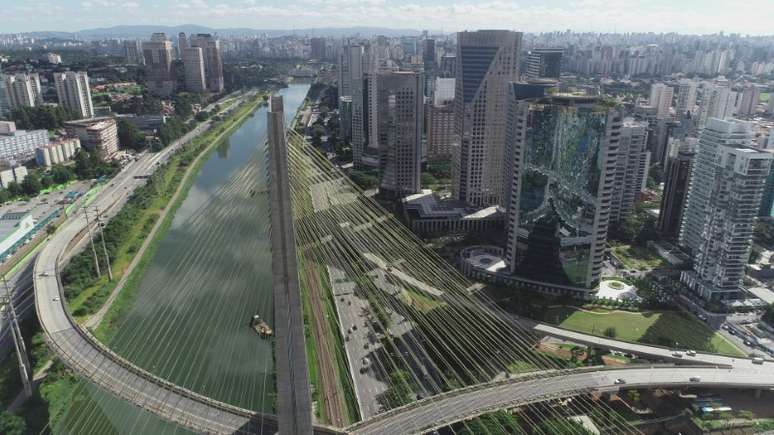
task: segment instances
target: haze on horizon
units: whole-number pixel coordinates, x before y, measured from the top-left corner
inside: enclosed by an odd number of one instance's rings
[[[39,31],[75,31],[92,28],[132,24],[154,24],[165,25],[196,24],[217,28],[293,29],[365,26],[438,30],[449,32],[468,29],[501,28],[532,32],[564,30],[606,32],[673,32],[687,34],[710,34],[720,32],[759,35],[773,35],[774,0],[751,0],[744,2],[717,0],[400,0],[88,0],[59,0],[37,1],[23,0],[6,6],[0,33]]]

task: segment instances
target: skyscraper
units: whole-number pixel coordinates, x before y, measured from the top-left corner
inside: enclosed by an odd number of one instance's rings
[[[172,72],[172,62],[173,58],[172,45],[164,33],[154,33],[149,41],[143,42],[142,46],[143,50],[143,54],[146,66],[146,86],[151,93],[160,96],[169,96],[175,91],[175,81]]]
[[[205,71],[205,65],[203,53],[200,47],[183,48],[182,56],[184,63],[185,86],[187,91],[194,92],[201,92],[205,91],[207,87]]]
[[[437,78],[434,85],[433,99],[430,105],[428,117],[427,140],[427,159],[433,161],[448,161],[451,156],[451,145],[454,138],[454,98],[455,78]]]
[[[703,88],[702,95],[702,99],[699,110],[699,128],[703,127],[710,118],[724,119],[733,116],[736,108],[734,104],[736,99],[736,93],[731,91],[726,82],[708,84]]]
[[[87,73],[83,71],[78,72],[69,71],[62,73],[55,73],[54,77],[57,94],[60,105],[82,118],[90,118],[94,117],[94,112]]]
[[[741,121],[710,118],[700,136],[699,147],[691,178],[688,196],[679,239],[680,244],[690,252],[693,258],[692,270],[683,272],[680,279],[701,297],[707,300],[721,300],[737,298],[752,245],[752,236],[772,158],[770,153],[751,148],[751,125]]]
[[[220,50],[220,41],[209,34],[201,34],[191,35],[189,39],[189,43],[190,47],[196,47],[201,48],[204,64],[204,68],[207,90],[214,93],[221,93],[224,89],[224,85],[223,68]]]
[[[142,41],[134,39],[132,40],[126,40],[123,42],[124,46],[124,53],[127,64],[132,65],[144,65],[145,63],[142,47]]]
[[[527,98],[511,103],[508,112],[508,154],[511,180],[507,225],[506,260],[512,273],[539,290],[559,288],[563,292],[582,297],[597,285],[600,279],[609,220],[621,122],[620,112],[597,97],[555,94],[547,97]]]
[[[611,205],[610,222],[616,222],[624,219],[634,211],[634,206],[646,184],[650,159],[650,154],[647,150],[648,122],[636,121],[632,118],[627,118],[623,120],[616,164]]]
[[[35,107],[43,103],[40,80],[38,73],[25,74],[27,73],[19,73],[14,75],[4,75],[0,74],[0,115],[7,116],[12,110],[24,107]]]
[[[651,86],[649,104],[656,109],[656,115],[657,119],[663,119],[668,117],[672,101],[674,89],[673,88],[662,83],[656,83]]]
[[[185,49],[190,47],[189,46],[188,41],[184,32],[180,32],[178,35],[178,46],[177,44],[178,55],[180,59],[184,59],[184,55]]]
[[[311,59],[318,60],[322,60],[326,59],[326,42],[325,38],[310,38],[310,55]]]
[[[425,69],[428,70],[434,69],[436,65],[436,60],[435,39],[425,39],[423,47],[423,61]]]
[[[681,79],[678,84],[676,107],[677,113],[684,114],[688,112],[694,112],[697,98],[697,90],[698,84],[696,81],[687,79]]]
[[[660,208],[658,224],[658,229],[665,238],[677,240],[679,233],[687,196],[691,172],[695,155],[695,148],[687,143],[681,144],[673,155],[668,156],[665,171],[665,183]]]
[[[381,179],[380,190],[399,196],[420,192],[421,147],[424,98],[423,92],[424,79],[422,73],[410,71],[379,72],[376,77],[377,83],[377,133],[379,140]]]
[[[547,78],[556,79],[560,79],[561,63],[563,51],[561,48],[539,48],[530,51],[527,61],[527,69],[526,76],[530,79]]]
[[[484,30],[473,32],[461,32],[457,34],[457,43],[455,95],[455,138],[452,148],[452,188],[454,196],[458,199],[475,206],[487,206],[500,203],[503,198],[503,177],[505,124],[505,105],[508,83],[519,79],[519,55],[522,33],[502,30]]]
[[[740,103],[737,111],[737,115],[742,116],[750,116],[755,114],[758,104],[760,98],[761,90],[758,86],[753,84],[745,86],[742,90]]]
[[[339,54],[338,82],[339,96],[351,98],[351,125],[349,129],[351,136],[351,144],[353,155],[353,164],[357,167],[362,166],[362,157],[367,140],[365,127],[366,119],[366,83],[363,71],[365,59],[365,48],[361,45],[344,45]]]
[[[769,173],[765,185],[764,192],[759,210],[758,216],[768,218],[774,216],[774,164]],[[774,152],[774,150],[766,150],[770,153]]]

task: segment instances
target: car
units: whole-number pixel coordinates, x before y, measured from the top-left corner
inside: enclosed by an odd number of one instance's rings
[[[617,385],[625,384],[627,382],[623,379],[621,378],[617,378],[614,380],[614,384]]]
[[[745,340],[743,341],[744,345],[748,346],[752,346],[752,342],[748,340]]]
[[[761,357],[753,357],[752,360],[753,364],[759,364],[759,365],[764,363],[764,359]]]
[[[690,350],[686,351],[686,353],[688,356],[696,356],[697,352],[694,350]]]
[[[677,358],[681,358],[683,357],[683,353],[678,351],[676,351],[672,353],[672,356]]]
[[[701,382],[701,377],[697,376],[693,376],[689,378],[690,383],[691,382]]]
[[[52,301],[56,302],[60,300],[59,297],[56,297],[52,298]]]
[[[44,271],[45,272],[41,272],[40,275],[41,276],[45,277],[49,276],[49,273]]]

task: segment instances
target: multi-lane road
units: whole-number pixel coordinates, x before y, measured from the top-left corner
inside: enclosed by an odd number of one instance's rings
[[[173,384],[138,367],[113,352],[80,327],[69,314],[59,280],[59,268],[66,254],[82,241],[87,227],[86,218],[81,214],[74,214],[67,220],[42,249],[35,262],[34,273],[35,298],[37,314],[49,345],[64,362],[81,375],[110,392],[165,419],[198,432],[219,433],[232,433],[241,431],[274,433],[277,429],[276,418],[222,403]],[[126,201],[134,189],[145,182],[144,177],[153,172],[157,166],[166,162],[179,147],[208,128],[210,124],[204,123],[160,153],[144,154],[126,166],[96,197],[93,204],[109,216],[115,214]],[[314,432],[323,433],[335,432],[319,426]],[[232,106],[239,104],[238,99]]]
[[[66,221],[41,251],[35,263],[34,280],[37,313],[50,345],[57,355],[78,373],[119,397],[146,409],[163,418],[199,432],[222,433],[262,430],[267,433],[276,432],[276,418],[221,403],[168,382],[138,367],[112,352],[74,322],[66,308],[58,275],[58,268],[67,252],[82,238],[87,225],[84,216],[76,214]],[[691,362],[717,365],[721,367],[635,367],[612,370],[597,368],[576,371],[545,373],[538,377],[515,377],[439,395],[381,414],[348,429],[355,433],[418,433],[496,409],[543,400],[552,397],[572,396],[594,390],[611,390],[619,388],[618,379],[624,379],[628,387],[676,386],[693,385],[709,387],[774,388],[774,363],[754,364],[751,360],[699,354]],[[134,189],[145,181],[135,177],[149,174],[184,142],[210,126],[204,123],[176,144],[157,154],[146,154],[130,164],[96,197],[94,204],[109,215],[116,212]],[[620,348],[620,343],[609,339],[608,347],[636,353],[663,352],[664,359],[669,359],[670,350]],[[338,429],[316,426],[315,433],[340,433]],[[567,336],[568,340],[584,340],[588,338]]]
[[[536,377],[519,377],[449,392],[395,409],[347,429],[350,433],[367,435],[386,434],[413,434],[427,432],[466,419],[496,410],[528,404],[554,398],[565,398],[596,391],[614,391],[621,387],[637,388],[698,386],[712,388],[746,388],[753,389],[774,388],[774,371],[771,366],[760,366],[746,363],[737,367],[727,368],[684,366],[656,366],[640,368],[604,369],[596,368],[557,372]]]

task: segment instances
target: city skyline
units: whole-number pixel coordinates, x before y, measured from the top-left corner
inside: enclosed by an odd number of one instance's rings
[[[694,0],[675,2],[664,0],[648,2],[641,0],[551,0],[539,2],[535,0],[513,1],[495,0],[480,2],[469,0],[455,0],[451,2],[404,0],[296,0],[289,2],[274,0],[189,0],[159,3],[146,0],[65,0],[61,2],[25,2],[11,6],[3,30],[10,33],[34,31],[75,31],[130,23],[137,24],[180,25],[193,23],[219,28],[292,29],[333,28],[359,26],[385,26],[385,17],[390,17],[388,28],[442,31],[446,33],[479,28],[495,28],[533,32],[560,31],[567,30],[613,33],[636,32],[711,34],[720,32],[770,36],[773,32],[765,17],[774,15],[774,3],[764,0],[754,0],[740,5],[716,0],[705,2]],[[35,14],[35,28],[29,28],[29,14]]]

